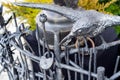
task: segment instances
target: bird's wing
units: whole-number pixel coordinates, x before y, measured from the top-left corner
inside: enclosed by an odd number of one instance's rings
[[[91,21],[92,22],[94,21],[90,20],[88,16],[85,16],[81,18],[73,24],[73,26],[71,30],[73,32],[75,32],[80,29],[84,29],[89,28],[90,25],[92,25]]]
[[[15,5],[20,6],[34,8],[41,9],[51,11],[62,15],[72,20],[73,21],[75,21],[79,19],[78,17],[80,13],[81,14],[80,10],[78,11],[79,10],[74,10],[74,9],[63,6],[61,6],[53,4],[45,4],[31,3],[14,3]]]

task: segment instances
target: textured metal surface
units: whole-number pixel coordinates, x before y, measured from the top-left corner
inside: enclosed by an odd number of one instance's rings
[[[14,3],[15,5],[28,7],[41,9],[50,11],[55,12],[64,16],[72,20],[73,21],[75,21],[75,23],[74,23],[70,33],[69,33],[67,37],[65,37],[61,43],[65,41],[71,37],[69,36],[75,36],[77,35],[84,36],[82,35],[86,36],[93,37],[99,34],[100,33],[106,28],[110,26],[116,25],[120,25],[120,17],[118,16],[114,16],[101,13],[94,10],[86,10],[82,11],[71,9],[73,8],[69,8],[62,6],[63,7],[56,5],[42,4],[26,3]]]
[[[28,7],[41,9],[50,11],[55,12],[64,16],[74,21],[78,20],[79,19],[78,15],[82,13],[81,12],[71,9],[73,8],[68,8],[64,6],[60,7],[62,6],[51,4],[52,5],[46,4],[39,4],[35,3],[37,4],[33,3],[14,3],[15,5]],[[69,11],[66,13],[64,12]],[[74,11],[75,11],[75,12],[74,13]]]
[[[62,7],[55,5],[39,4],[19,3],[15,3],[18,5],[36,8],[46,9],[47,10],[59,13],[69,18],[74,21],[75,21],[74,25],[70,33],[70,35],[75,34],[74,37],[76,37],[76,35],[83,36],[83,40],[80,40],[82,39],[78,37],[77,36],[78,40],[75,44],[75,46],[67,44],[63,46],[66,49],[62,50],[60,49],[61,45],[59,45],[60,41],[60,37],[59,35],[60,33],[55,31],[54,34],[54,49],[50,50],[48,43],[46,39],[46,26],[45,24],[48,19],[47,18],[45,14],[43,14],[39,17],[41,24],[42,29],[43,27],[43,44],[40,44],[39,34],[39,30],[36,30],[36,35],[38,47],[38,56],[35,55],[35,53],[30,46],[26,40],[24,44],[23,45],[21,38],[24,38],[28,33],[29,35],[29,29],[24,27],[22,23],[19,27],[16,20],[15,14],[13,14],[13,16],[16,28],[17,29],[15,33],[10,33],[5,27],[5,32],[3,33],[1,38],[0,39],[0,64],[3,68],[0,71],[0,73],[5,71],[6,70],[8,74],[10,80],[61,80],[89,80],[93,79],[102,80],[113,80],[120,76],[120,71],[116,72],[117,66],[118,68],[119,56],[117,58],[115,67],[114,72],[114,74],[109,78],[106,77],[104,73],[105,73],[105,69],[102,67],[97,67],[97,63],[96,61],[97,55],[98,50],[104,50],[116,45],[120,45],[120,40],[108,43],[105,43],[103,38],[99,38],[101,39],[103,43],[96,47],[94,41],[89,37],[93,36],[91,37],[95,36],[103,31],[106,27],[120,24],[120,17],[116,16],[107,15],[97,12],[93,10],[86,11],[74,10],[70,8]],[[39,67],[39,71],[38,69],[36,73],[34,70],[30,69],[27,63],[26,56],[30,61],[34,61],[37,65],[33,65]],[[10,49],[13,47],[19,51],[20,57],[16,59],[14,59],[14,49]],[[85,65],[85,60],[88,60],[88,64],[87,69]],[[90,41],[91,47],[89,47],[87,41]],[[10,21],[11,17],[8,19],[7,23]],[[68,11],[68,13],[63,13],[64,11]],[[1,26],[0,30],[1,29],[6,26]],[[97,30],[97,32],[94,32],[94,30]],[[94,33],[96,34],[94,35],[92,34]],[[51,56],[51,54],[53,55],[55,56]],[[83,32],[82,34],[80,33]]]

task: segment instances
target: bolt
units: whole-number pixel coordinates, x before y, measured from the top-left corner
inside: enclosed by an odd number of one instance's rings
[[[40,22],[45,23],[47,20],[47,16],[44,14],[40,14],[40,19],[39,17]]]

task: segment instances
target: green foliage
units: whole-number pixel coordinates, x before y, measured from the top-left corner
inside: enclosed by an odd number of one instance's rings
[[[115,15],[119,15],[120,17],[120,0],[117,0],[116,2],[112,4],[107,8],[105,9],[106,11],[111,13]],[[115,29],[118,34],[120,34],[120,26],[116,26]],[[106,0],[104,0],[104,1],[105,1]]]
[[[120,0],[79,0],[79,1],[78,5],[88,10],[91,9],[97,10],[97,11],[110,14],[111,13],[115,15],[120,15]],[[36,16],[40,11],[41,10],[29,8],[16,6],[11,3],[7,2],[9,3],[4,3],[2,4],[8,8],[10,9],[6,12],[8,12],[12,11],[16,13],[17,16],[21,16],[20,18],[21,20],[26,19],[27,19],[27,23],[31,25],[31,30],[34,30],[36,26],[35,19]],[[27,2],[38,3],[51,3],[54,1],[52,0],[23,0],[23,2]],[[120,32],[120,27],[117,27],[116,29],[119,34]]]
[[[118,0],[117,2],[110,5],[109,8],[104,9],[106,10],[106,11],[114,14],[115,15],[120,15],[120,4],[117,4]],[[119,0],[119,2],[120,2],[120,1]]]
[[[116,2],[116,0],[112,0],[108,2],[104,3],[100,3],[99,0],[79,0],[79,1],[78,5],[88,10],[93,9],[103,13],[106,13],[111,14],[108,12],[104,10],[109,7],[109,6],[115,2]]]
[[[99,0],[99,3],[107,3],[108,2],[112,0]]]
[[[28,22],[25,22],[31,26],[31,30],[33,30],[37,27],[36,26],[35,20],[36,16],[40,11],[39,9],[35,9],[23,7],[16,6],[9,2],[5,3],[2,4],[10,10],[5,11],[7,12],[11,12],[11,11],[16,13],[17,17],[18,17],[22,20],[26,19],[27,21]],[[28,2],[37,3],[52,3],[52,0],[24,0],[24,2]],[[17,0],[16,1],[17,3]]]

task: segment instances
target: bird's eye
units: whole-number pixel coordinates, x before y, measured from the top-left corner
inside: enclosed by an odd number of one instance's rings
[[[76,35],[78,35],[83,31],[80,29],[76,31]]]
[[[79,33],[83,30],[80,29],[76,32],[80,32]]]

